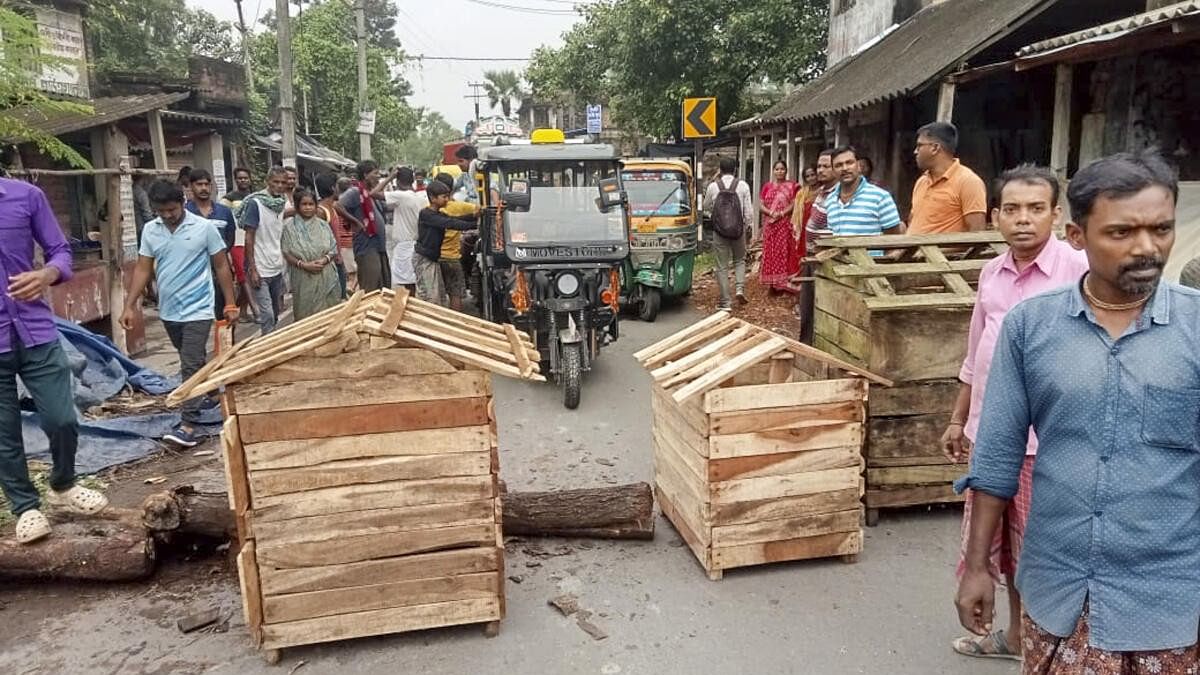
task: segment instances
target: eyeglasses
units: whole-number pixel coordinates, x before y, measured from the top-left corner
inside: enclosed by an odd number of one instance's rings
[[[925,142],[918,141],[914,144],[918,148],[939,145],[935,142]]]

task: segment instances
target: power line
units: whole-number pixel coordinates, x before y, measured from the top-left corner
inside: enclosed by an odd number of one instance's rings
[[[518,12],[543,15],[565,16],[578,14],[577,10],[565,10],[538,8],[533,7],[513,5],[485,0],[468,0],[466,1],[484,6]]]
[[[530,61],[531,57],[515,57],[511,58],[499,57],[473,57],[451,56],[406,55],[403,59],[411,61],[461,61],[478,62],[501,61]]]

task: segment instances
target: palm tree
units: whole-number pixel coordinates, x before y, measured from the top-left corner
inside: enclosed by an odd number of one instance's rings
[[[506,118],[511,117],[514,101],[519,104],[525,95],[522,85],[521,77],[517,72],[509,70],[501,71],[485,71],[484,76],[484,88],[489,100],[490,105],[493,109],[499,106]]]

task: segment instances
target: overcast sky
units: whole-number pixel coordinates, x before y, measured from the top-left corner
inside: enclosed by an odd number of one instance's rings
[[[577,15],[544,15],[483,6],[467,0],[396,0],[400,10],[396,31],[407,53],[436,56],[483,57],[527,57],[538,45],[560,45],[560,36],[578,20]],[[455,126],[461,128],[473,115],[473,101],[462,98],[471,92],[468,82],[481,80],[484,70],[508,68],[522,71],[525,62],[426,62],[412,64],[405,75],[415,89],[409,103],[439,111]],[[237,22],[236,0],[186,0],[190,6],[205,9],[223,19]],[[275,0],[242,0],[247,23],[256,25],[255,16],[264,14],[275,5]],[[506,0],[500,4],[557,10],[570,9],[562,0]],[[482,103],[486,115],[487,102]]]

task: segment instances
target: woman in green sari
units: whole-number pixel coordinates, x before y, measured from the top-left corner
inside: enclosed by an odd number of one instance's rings
[[[297,190],[293,199],[298,213],[285,223],[281,240],[282,251],[289,268],[289,283],[293,296],[294,318],[298,321],[338,304],[341,299],[340,286],[334,261],[337,257],[337,245],[329,224],[317,216],[317,198],[307,190]]]

